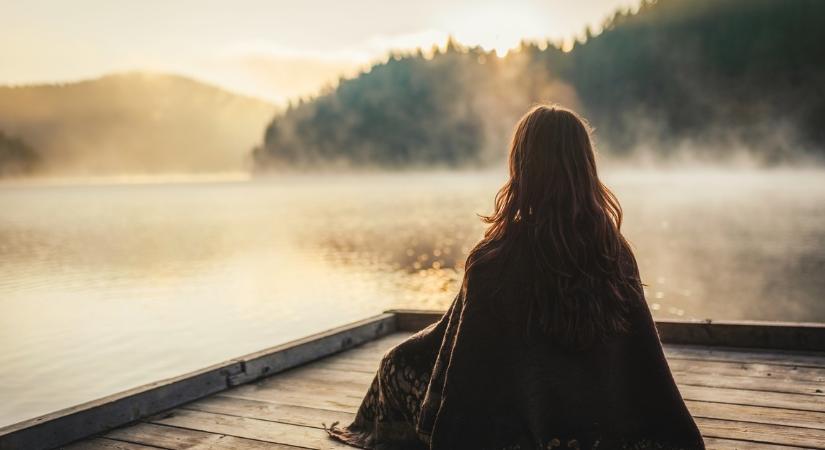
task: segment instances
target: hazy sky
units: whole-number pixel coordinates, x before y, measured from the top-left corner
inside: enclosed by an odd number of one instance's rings
[[[333,83],[341,74],[349,75],[369,62],[384,58],[389,49],[406,49],[443,43],[450,33],[463,43],[503,51],[518,44],[520,38],[561,40],[581,33],[587,24],[596,26],[616,9],[635,6],[639,0],[592,0],[498,1],[422,0],[399,2],[380,0],[297,0],[287,1],[243,0],[223,1],[201,0],[0,0],[0,84],[22,84],[79,80],[113,72],[144,70],[180,73],[274,101],[313,94],[325,84]]]

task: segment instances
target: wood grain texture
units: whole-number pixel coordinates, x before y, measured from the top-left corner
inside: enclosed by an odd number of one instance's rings
[[[344,390],[329,389],[313,390],[315,389],[284,390],[265,388],[250,389],[245,386],[238,389],[222,393],[221,396],[246,400],[255,400],[320,409],[352,413],[356,412],[366,391]]]
[[[794,394],[754,391],[679,384],[678,387],[683,398],[687,400],[706,401],[710,402],[791,409],[803,411],[825,412],[825,400],[820,396],[812,396],[804,394]]]
[[[781,445],[769,444],[745,441],[714,438],[706,438],[704,439],[707,450],[799,450],[799,447],[793,447]]]
[[[206,449],[213,450],[230,450],[234,449],[243,450],[295,450],[299,447],[247,439],[221,434],[142,422],[131,426],[112,431],[104,437],[120,442],[134,443],[172,450]]]
[[[344,423],[349,423],[356,417],[353,413],[300,406],[257,400],[252,400],[216,395],[185,406],[184,409],[258,419],[317,428],[324,424],[328,425],[335,422]]]
[[[345,449],[352,448],[331,439],[323,429],[293,425],[263,420],[196,411],[178,409],[167,414],[149,419],[151,423],[195,430],[261,441],[315,449]]]
[[[155,450],[159,448],[165,449],[167,447],[161,447],[138,444],[137,443],[125,442],[103,438],[95,438],[65,447],[66,450]]]
[[[712,419],[697,417],[696,422],[704,436],[718,438],[749,441],[770,444],[775,444],[800,447],[811,449],[825,449],[825,431],[817,429],[803,428],[729,420]]]
[[[242,384],[357,346],[393,332],[395,328],[395,317],[391,314],[383,314],[280,345],[273,347],[187,374],[143,386],[80,405],[8,426],[0,429],[0,450],[40,450],[54,448],[116,427],[227,389],[231,386]],[[367,347],[363,355],[371,355],[376,351]]]
[[[770,424],[825,430],[825,413],[778,408],[709,402],[686,400],[685,403],[693,416],[698,417],[731,420],[738,420],[757,423]]]
[[[193,373],[137,388],[24,422],[0,430],[0,450],[13,450],[24,449],[31,450],[50,449],[139,419],[149,415],[228,388],[227,377],[241,370],[241,365],[237,361],[215,366]]]
[[[144,450],[148,448],[179,449],[260,449],[293,450],[298,448],[321,449],[349,448],[329,439],[321,426],[335,422],[346,423],[352,420],[384,354],[391,348],[409,337],[412,332],[404,331],[374,339],[343,352],[328,344],[312,347],[329,354],[321,359],[303,362],[298,353],[292,353],[289,365],[274,361],[263,353],[242,361],[240,369],[254,375],[236,376],[233,381],[246,383],[182,405],[165,413],[153,415],[136,424],[111,431],[101,437],[75,444],[71,450],[119,449],[126,450]],[[825,396],[821,391],[825,384],[825,355],[817,353],[666,344],[665,351],[680,390],[705,437],[708,449],[786,450],[804,448],[825,448]],[[423,324],[421,317],[394,318],[393,326],[404,327]]]
[[[781,350],[769,351],[753,349],[722,347],[708,347],[688,345],[665,344],[664,348],[667,359],[689,359],[707,361],[718,361],[763,364],[772,364],[789,366],[825,368],[825,353],[798,351],[787,351]]]
[[[825,395],[823,383],[788,380],[775,380],[748,376],[726,375],[719,375],[699,373],[672,371],[674,377],[677,383],[696,386],[719,387],[733,389],[741,389],[765,392],[794,393],[821,397],[825,402]]]
[[[749,376],[774,380],[811,382],[821,385],[825,384],[825,368],[817,368],[759,363],[750,363],[727,361],[690,360],[674,358],[669,358],[668,362],[671,370],[683,372],[725,376],[729,375],[740,376]]]

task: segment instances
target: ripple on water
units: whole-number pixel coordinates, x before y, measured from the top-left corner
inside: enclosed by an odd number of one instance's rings
[[[487,174],[444,174],[336,178],[224,184],[218,183],[49,188],[33,186],[0,190],[0,336],[0,424],[13,422],[200,367],[395,307],[444,308],[450,303],[461,280],[464,258],[484,229],[475,214],[488,212],[501,177]],[[636,251],[652,312],[659,317],[825,321],[825,277],[818,276],[825,267],[825,179],[819,171],[794,173],[775,171],[754,173],[618,173],[607,177],[625,209],[625,232]]]

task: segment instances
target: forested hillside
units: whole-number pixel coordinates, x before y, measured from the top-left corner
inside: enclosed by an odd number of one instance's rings
[[[644,3],[636,13],[618,13],[606,21],[601,34],[586,33],[569,53],[552,43],[526,43],[503,58],[450,41],[446,49],[426,56],[420,52],[394,57],[314,98],[298,103],[275,117],[268,126],[263,141],[253,152],[258,169],[322,166],[326,165],[395,167],[484,165],[503,157],[510,126],[530,104],[541,101],[559,102],[582,111],[597,129],[601,150],[623,156],[643,147],[663,157],[687,149],[704,157],[721,157],[744,148],[765,163],[789,161],[804,155],[825,155],[825,31],[825,2],[814,0],[661,0]]]
[[[19,176],[31,174],[39,165],[41,161],[39,156],[34,149],[20,139],[5,135],[1,130],[0,132],[0,177],[9,176]]]
[[[678,141],[687,139],[696,143],[695,150],[724,151],[725,145],[743,144],[769,158],[786,159],[805,149],[823,152],[825,148],[825,40],[825,2],[814,0],[662,0],[644,7],[636,15],[618,15],[608,22],[604,33],[571,51],[569,65],[562,69],[562,76],[573,84],[588,114],[615,150],[627,150],[647,140],[664,143],[659,151],[665,152]]]
[[[0,87],[0,130],[25,142],[39,154],[37,172],[46,174],[81,175],[238,171],[246,169],[249,161],[248,149],[259,139],[260,133],[274,113],[276,107],[263,101],[239,95],[180,76],[140,73],[127,73],[74,83],[12,87]],[[17,171],[22,167],[6,158],[2,166]]]

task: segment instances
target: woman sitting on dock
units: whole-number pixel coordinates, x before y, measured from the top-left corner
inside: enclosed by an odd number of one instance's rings
[[[555,106],[537,106],[525,115],[516,127],[509,155],[510,178],[496,195],[494,212],[483,220],[490,226],[467,258],[462,286],[448,312],[437,322],[386,353],[353,423],[342,429],[335,424],[327,430],[332,437],[353,446],[370,449],[482,450],[575,448],[580,449],[704,449],[702,438],[674,383],[645,299],[634,254],[620,231],[622,212],[616,197],[599,180],[588,126],[574,112]]]

